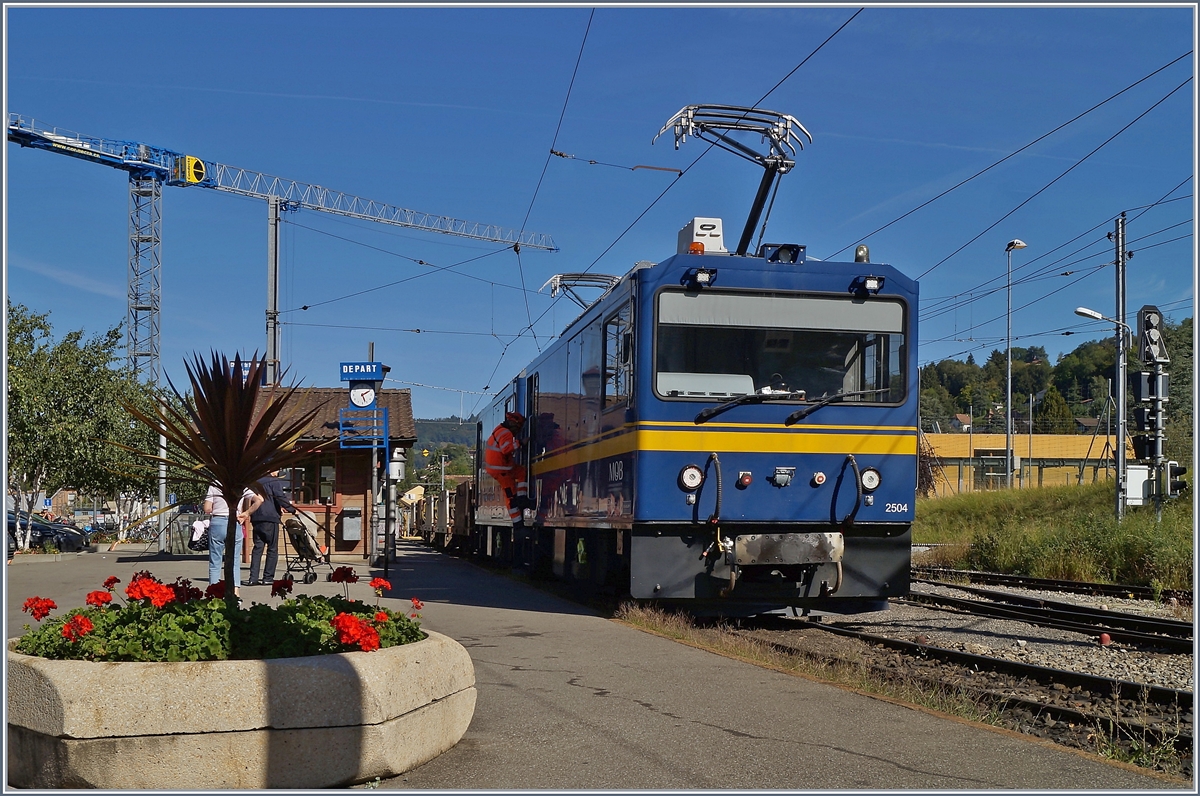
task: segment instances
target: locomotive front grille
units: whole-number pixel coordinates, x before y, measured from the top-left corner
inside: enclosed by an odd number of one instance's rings
[[[735,559],[738,566],[755,565],[773,565],[813,564],[841,562],[844,551],[844,541],[842,533],[779,533],[775,534],[749,534],[735,537],[734,546]]]

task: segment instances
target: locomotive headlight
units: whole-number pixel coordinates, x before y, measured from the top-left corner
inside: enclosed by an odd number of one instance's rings
[[[873,468],[867,468],[861,472],[861,483],[864,490],[868,492],[874,491],[880,486],[881,480],[880,472]]]
[[[704,480],[704,474],[700,467],[694,464],[688,464],[680,472],[678,479],[679,485],[682,490],[690,492],[698,489]]]

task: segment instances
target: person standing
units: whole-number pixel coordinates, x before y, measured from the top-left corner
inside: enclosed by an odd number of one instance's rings
[[[223,558],[228,535],[229,507],[221,490],[217,485],[213,484],[209,488],[204,501],[203,508],[204,512],[211,515],[209,530],[209,583],[214,584],[223,580]],[[263,497],[247,487],[243,492],[239,500],[237,518],[238,524],[248,521],[251,513],[261,505]],[[239,593],[237,586],[240,581],[242,538],[240,528],[234,528],[232,535],[235,541],[235,554],[234,558],[235,570],[233,584],[235,596]]]
[[[294,515],[298,512],[283,491],[283,482],[277,470],[258,482],[263,494],[263,502],[251,515],[253,547],[250,563],[248,586],[269,585],[273,582],[278,555],[278,544],[279,524],[284,510]],[[266,552],[261,579],[258,577],[260,560],[265,546]]]
[[[505,413],[505,419],[493,431],[486,441],[484,463],[485,471],[499,483],[504,493],[508,510],[514,529],[523,528],[523,509],[532,507],[529,501],[526,468],[516,461],[516,453],[521,445],[517,437],[523,428],[525,419],[522,414],[514,411]]]

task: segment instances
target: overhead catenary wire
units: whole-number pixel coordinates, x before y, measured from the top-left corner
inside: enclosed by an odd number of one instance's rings
[[[563,104],[550,147],[521,225],[522,232],[527,224],[538,195],[561,130],[573,88],[586,45],[587,40],[595,13],[595,7],[590,12],[573,70],[564,99]],[[536,345],[540,348],[533,327],[533,322],[527,293],[523,293],[528,324]],[[526,288],[519,247],[514,247],[517,259],[522,291]]]
[[[1113,221],[1121,214],[1117,213],[1109,216],[1085,231],[1065,242],[1029,260],[1013,269],[1014,274],[1032,266],[1041,260],[1068,246],[1094,231]],[[1129,208],[1126,212],[1141,211],[1129,219],[1133,221],[1155,208],[1178,201],[1192,198],[1192,194],[1168,200],[1169,196],[1193,178],[1188,175],[1158,200],[1150,204]],[[929,297],[922,301],[923,310],[936,308],[939,302],[969,294],[994,283],[999,283],[1003,277],[999,274],[973,287],[950,296]],[[1092,245],[1105,242],[1106,238],[1101,237],[1065,255],[1058,260],[1042,266],[1043,271],[1060,263],[1067,258],[1082,251]]]
[[[1057,274],[1049,274],[1050,268],[1056,266],[1068,268],[1099,256],[1109,256],[1107,252],[1098,252],[1061,265],[1063,258],[1053,262],[1033,273],[1012,282],[1013,286],[1023,285],[1048,279],[1073,275],[1076,271],[1068,271]],[[958,310],[975,302],[1004,290],[1003,285],[978,293],[971,293],[971,298],[952,304],[944,304],[929,308],[922,308],[920,317],[923,322],[937,318]],[[1142,241],[1183,225],[1192,223],[1192,219],[1188,219],[1128,241],[1128,245]],[[1137,251],[1143,251],[1191,237],[1189,234],[1150,244],[1139,246]],[[1104,238],[1090,243],[1083,248],[1106,242]],[[1112,264],[1111,260],[1095,267],[1102,268]]]
[[[1068,336],[1092,333],[1103,334],[1108,325],[1104,322],[1085,320],[1070,325],[1058,327],[1054,329],[1016,335],[1011,339],[1016,340],[1033,337],[1046,336],[1051,334]],[[1001,337],[989,338],[991,337],[962,342],[975,342],[980,344],[968,349],[936,359],[929,359],[921,362],[921,367],[929,364],[933,364],[987,348],[990,342],[998,342],[1007,338]],[[1193,305],[1193,299],[1190,297],[1158,304],[1158,308],[1167,315],[1171,309]],[[1099,342],[1104,343],[1111,343],[1111,333],[1107,336],[1102,336]]]
[[[1041,188],[1025,199],[983,230],[919,275],[917,279],[923,278],[994,228],[1085,162],[1103,148],[1192,81],[1190,76],[1128,123]]]
[[[1103,334],[1104,328],[1095,328],[1100,322],[1085,321],[1080,323],[1048,330],[1013,336],[1013,341],[1054,335],[1059,336],[1069,336],[1090,333]],[[985,350],[992,344],[988,342],[981,342],[981,344],[944,356],[937,360],[931,359],[920,362],[919,367],[923,368],[929,365],[935,365],[965,355]],[[1194,303],[1190,297],[1166,303],[1159,304],[1158,308],[1165,313],[1170,309]],[[1111,333],[1106,337],[1102,336],[1098,343],[1111,343]],[[993,342],[998,342],[1006,338],[995,338]]]
[[[922,311],[932,311],[964,296],[973,296],[978,291],[993,283],[998,283],[1002,277],[998,275],[970,288],[951,294],[924,298],[922,302]],[[1120,214],[1114,214],[1068,241],[1051,249],[1013,269],[1013,273],[1019,272],[1090,233],[1114,221]],[[1033,276],[1038,276],[1059,265],[1066,259],[1077,254],[1094,245],[1107,242],[1107,238],[1101,236],[1084,245],[1041,267]],[[1129,219],[1134,220],[1156,206],[1192,198],[1191,194],[1173,199],[1167,199],[1145,206],[1146,210]],[[1015,286],[1030,277],[1021,277],[1013,282]],[[982,295],[989,295],[997,291],[993,289]],[[1190,175],[1185,181],[1190,180]]]
[[[1001,279],[999,275],[951,296],[935,297],[923,303],[921,313],[922,322],[960,309],[999,291]],[[1100,237],[1042,266],[1032,274],[1021,277],[1011,284],[1017,285],[1041,277],[1070,257],[1098,244],[1106,244],[1108,238]],[[1114,220],[1120,214],[1114,214],[1068,241],[1032,259],[1015,269],[1014,273],[1025,269]],[[1173,199],[1167,198],[1191,179],[1190,175],[1164,194],[1157,202],[1129,209],[1141,211],[1130,220],[1135,220],[1156,207],[1191,197],[1191,194]],[[1180,225],[1176,224],[1135,239],[1142,240]],[[1098,253],[1067,264],[1067,267],[1100,254]],[[998,286],[983,292],[976,292],[994,283]],[[1143,245],[1140,249],[1152,248]],[[1190,223],[1190,219],[1180,223]]]
[[[513,289],[521,289],[452,270],[459,267],[509,250],[507,246],[447,266],[437,266],[420,259],[410,257],[375,246],[293,222],[287,222],[302,228],[409,261],[421,266],[430,267],[430,271],[413,275],[381,285],[356,291],[345,295],[303,305],[286,310],[281,310],[280,314],[306,310],[391,287],[441,272],[449,272],[478,281]]]
[[[681,170],[666,188],[655,197],[601,252],[581,273],[589,273],[609,251],[616,246],[667,193],[716,145],[710,143],[694,160]],[[751,107],[757,107],[831,41],[865,9],[859,8],[790,71],[756,101]],[[553,310],[559,298],[555,298],[547,308],[522,331],[522,335]],[[496,365],[488,379],[489,384],[494,377],[511,343],[502,350]],[[472,409],[473,414],[478,403]]]
[[[841,248],[822,259],[828,260],[858,243],[864,242],[873,236],[970,182],[1043,140],[1070,125],[1178,62],[1193,53],[1189,51],[1167,63],[1079,114],[972,175],[857,240]]]
[[[329,324],[294,322],[284,322],[285,325],[300,327],[361,330],[372,331],[380,331],[402,333],[445,335],[480,336],[499,339],[508,338],[515,338],[516,334],[498,334],[494,332],[488,332],[461,330],[442,330],[415,328],[388,327],[348,324]]]
[[[1013,313],[1033,305],[1065,289],[1074,285],[1101,270],[1114,264],[1110,261],[1087,270],[1076,279],[1025,304],[1013,309]],[[1139,247],[1142,251],[1192,237],[1190,233],[1167,240]],[[922,345],[929,345],[957,340],[957,332],[954,336],[943,337],[921,342]],[[967,331],[978,328],[999,320],[1006,316],[1002,314],[969,327]],[[1180,224],[1176,224],[1145,236],[1137,240],[1145,239],[1168,229],[1180,226]],[[1190,220],[1180,223],[1191,223]]]

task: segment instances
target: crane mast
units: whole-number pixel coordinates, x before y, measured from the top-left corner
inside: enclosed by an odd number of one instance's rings
[[[280,210],[308,209],[353,218],[523,248],[557,251],[551,236],[424,213],[310,184],[235,167],[139,142],[98,138],[40,124],[33,119],[10,112],[8,119],[8,139],[23,146],[46,150],[113,167],[128,172],[130,197],[127,342],[127,358],[134,372],[159,382],[161,325],[161,186],[194,186],[268,200],[267,379],[273,384],[279,379],[278,276],[278,230]]]

